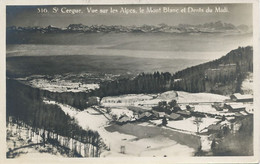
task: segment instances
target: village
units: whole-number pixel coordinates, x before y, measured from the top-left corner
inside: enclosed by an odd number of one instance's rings
[[[226,120],[225,123],[231,126],[231,122],[237,118],[252,114],[253,114],[253,95],[243,95],[239,93],[236,93],[230,96],[230,98],[219,97],[218,100],[214,101],[206,98],[204,102],[202,99],[201,103],[198,99],[196,100],[190,101],[183,98],[181,96],[186,94],[184,92],[176,92],[175,96],[179,93],[179,97],[176,96],[177,102],[175,99],[167,102],[159,97],[149,99],[149,95],[141,97],[143,101],[137,101],[131,100],[131,95],[129,95],[128,99],[124,98],[114,97],[106,97],[101,100],[101,107],[97,107],[95,108],[104,113],[109,113],[110,115],[117,124],[123,124],[131,122],[140,121],[149,121],[154,122],[159,124],[163,122],[158,121],[159,120],[165,118],[170,122],[173,121],[182,122],[181,124],[188,126],[183,121],[191,119],[193,117],[206,118],[210,118],[216,120]],[[216,127],[220,130],[222,126],[213,124],[200,130],[209,130]],[[132,97],[137,97],[132,95]]]
[[[115,156],[170,156],[177,153],[175,150],[176,146],[183,150],[183,156],[193,156],[199,151],[203,151],[210,154],[212,150],[212,143],[216,144],[221,139],[219,134],[226,133],[237,134],[241,126],[240,120],[244,118],[252,116],[254,112],[253,104],[252,83],[252,79],[248,78],[243,82],[242,87],[245,94],[237,93],[227,96],[209,93],[190,93],[182,91],[169,91],[161,93],[151,94],[130,94],[115,96],[109,96],[101,98],[97,97],[90,97],[88,101],[93,105],[83,110],[83,111],[66,104],[64,104],[45,98],[44,103],[58,105],[64,112],[77,121],[78,125],[85,129],[89,129],[97,131],[108,148],[101,153],[100,157]],[[41,88],[40,84],[46,87],[49,82],[38,77],[29,80],[31,84]],[[51,86],[48,90],[52,88],[57,92],[62,91],[58,86],[65,86],[62,81],[58,79],[50,81]],[[75,144],[74,150],[78,150],[83,156],[87,156],[84,152],[83,144]],[[169,142],[168,146],[157,140],[162,140]],[[41,141],[40,136],[37,142]],[[62,138],[61,135],[56,138]],[[57,84],[57,87],[52,87]],[[82,86],[83,91],[85,86]]]
[[[228,97],[217,95],[204,93],[190,94],[192,93],[178,92],[170,91],[170,92],[155,96],[156,95],[143,95],[140,101],[136,100],[137,96],[130,95],[121,98],[117,97],[107,97],[102,99],[100,107],[95,107],[95,109],[105,114],[110,114],[112,122],[122,126],[130,123],[135,124],[145,123],[152,124],[148,126],[157,126],[180,132],[198,136],[201,138],[201,150],[210,151],[211,145],[214,139],[214,135],[228,130],[230,132],[234,134],[239,131],[241,124],[238,120],[242,119],[253,114],[254,111],[253,106],[253,96],[249,94],[244,94],[236,93]],[[175,99],[169,99],[175,92]]]
[[[86,103],[91,105],[83,109],[79,109],[70,105],[53,100],[46,97],[42,100],[46,104],[50,104],[57,105],[66,114],[76,121],[79,126],[86,130],[90,129],[99,133],[105,146],[101,153],[97,156],[104,157],[127,156],[134,156],[167,157],[177,154],[183,156],[212,155],[213,147],[219,144],[225,135],[230,134],[235,135],[240,132],[242,125],[242,120],[247,118],[251,119],[254,113],[253,98],[253,94],[252,90],[253,84],[253,76],[250,72],[242,83],[241,88],[242,92],[229,95],[224,95],[204,92],[198,93],[192,93],[172,90],[160,93],[142,94],[129,94],[114,96],[108,96],[100,98],[95,96],[89,97]],[[99,88],[99,83],[90,83],[97,78],[89,74],[81,74],[76,78],[88,76],[90,81],[87,84],[82,81],[75,81],[75,77],[69,75],[65,77],[57,76],[53,77],[35,76],[23,79],[16,79],[31,86],[54,92],[87,92]],[[66,138],[57,134],[53,134],[52,139],[57,140],[62,146],[74,151],[82,157],[94,156],[94,154],[89,154],[84,144],[76,140]],[[219,69],[210,69],[205,72],[205,78],[214,81],[217,77],[232,73],[236,71],[234,63],[227,65],[220,65]],[[25,129],[26,133],[24,141],[31,139],[33,144],[42,143],[45,135],[43,130],[38,134],[31,135],[31,128],[26,125]],[[10,125],[11,134],[15,133],[22,134],[16,130],[13,130],[17,125]],[[17,146],[10,144],[13,149],[8,150],[12,155]],[[103,78],[107,79],[117,78],[108,75]]]
[[[182,146],[185,153],[189,152],[189,156],[193,156],[195,152],[202,151],[211,153],[213,141],[215,145],[221,139],[219,134],[230,132],[232,134],[237,134],[242,126],[240,120],[253,115],[253,96],[249,94],[243,94],[237,93],[233,94],[229,97],[210,93],[190,93],[179,91],[169,91],[159,94],[137,94],[116,96],[92,99],[98,104],[81,111],[70,106],[61,104],[54,101],[44,100],[45,103],[58,105],[66,113],[77,120],[79,125],[87,129],[97,130],[108,147],[110,151],[105,151],[100,155],[104,157],[109,156],[154,156],[161,152],[161,156],[171,156],[170,152],[174,150],[174,146],[158,149],[164,145],[162,142],[158,143],[158,137],[170,143],[177,142],[176,144]],[[142,143],[143,145],[136,146],[136,142]]]
[[[222,139],[225,134],[238,134],[242,126],[241,120],[252,117],[254,113],[252,86],[252,77],[251,74],[242,84],[243,94],[239,93],[235,93],[231,95],[224,95],[209,93],[192,93],[181,91],[175,91],[173,90],[160,93],[148,94],[128,94],[116,96],[109,96],[101,98],[97,97],[89,97],[88,102],[93,105],[82,110],[44,97],[43,103],[57,105],[66,114],[76,121],[79,126],[86,130],[91,129],[99,133],[106,148],[101,151],[100,157],[130,156],[161,157],[169,157],[177,154],[181,156],[195,156],[202,152],[206,155],[212,155],[212,145],[217,145]],[[57,141],[63,146],[75,152],[83,157],[94,156],[93,154],[89,154],[83,143],[72,139],[69,140],[65,137],[54,133],[51,138]],[[16,125],[10,125],[11,137],[15,134],[20,134],[24,133],[22,139],[24,142],[31,138],[31,144],[43,143],[43,130],[38,134],[33,134],[32,129],[26,125],[22,133],[18,131]],[[10,156],[16,153],[17,144],[21,141],[10,142],[9,148]],[[57,80],[57,82],[52,81],[52,85],[57,83],[57,86],[62,86],[62,81]],[[31,82],[35,81],[38,85],[42,82],[33,78]]]

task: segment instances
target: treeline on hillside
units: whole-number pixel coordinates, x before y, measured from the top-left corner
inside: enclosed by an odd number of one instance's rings
[[[51,92],[46,90],[42,90],[38,88],[34,88],[28,85],[26,85],[16,81],[17,85],[21,88],[21,92],[24,90],[32,90],[28,96],[32,99],[40,99],[47,98],[58,102],[63,104],[67,104],[76,108],[82,110],[93,105],[97,105],[98,103],[94,97],[99,97],[119,95],[122,94],[131,93],[135,94],[140,93],[154,93],[163,92],[172,89],[170,85],[172,75],[168,72],[164,73],[155,72],[154,74],[145,74],[143,73],[132,79],[125,78],[117,80],[104,82],[100,85],[100,89],[95,90],[91,92]],[[15,80],[8,80],[8,84],[10,81],[14,83]]]
[[[154,93],[163,92],[169,90],[180,90],[190,92],[206,92],[206,83],[212,86],[219,84],[223,84],[227,85],[232,83],[235,87],[238,92],[244,77],[244,74],[249,71],[252,72],[253,70],[253,51],[252,47],[248,46],[243,48],[241,47],[228,53],[227,55],[222,57],[219,59],[185,69],[176,73],[172,75],[169,72],[163,73],[156,72],[152,74],[145,74],[143,73],[132,79],[124,79],[108,82],[104,82],[100,84],[100,89],[94,91],[95,95],[104,96],[110,96],[123,94],[142,93]],[[214,69],[218,68],[220,64],[226,65],[229,64],[236,64],[236,71],[228,74],[224,76],[219,76],[213,80],[209,80],[205,78],[205,74],[206,70],[210,69]],[[216,90],[211,92],[217,92]]]
[[[78,92],[52,92],[45,90],[39,90],[41,97],[43,97],[56,101],[60,103],[69,105],[82,110],[92,105],[92,103],[87,103],[89,99],[90,99],[93,94],[94,93]],[[95,105],[94,103],[93,105]]]
[[[227,93],[240,92],[242,81],[244,80],[246,72],[253,72],[253,49],[250,45],[246,47],[240,47],[237,49],[231,51],[226,55],[218,59],[202,64],[185,69],[174,74],[173,77],[175,79],[183,79],[175,83],[174,84],[174,89],[186,91],[191,92],[199,92],[203,91],[215,93],[224,94],[221,88],[215,87],[219,85],[225,86],[230,85],[229,91],[224,92]],[[218,69],[221,64],[226,65],[231,64],[235,64],[236,68],[235,72],[230,72],[229,74],[225,74],[220,71],[220,75],[213,79],[206,79],[205,74],[206,70],[211,69]],[[223,89],[226,90],[228,89]]]
[[[38,89],[27,86],[21,83],[14,80],[7,80],[7,86],[6,113],[7,121],[10,116],[14,117],[17,122],[21,121],[25,123],[35,129],[43,129],[49,132],[51,132],[77,140],[80,142],[94,146],[96,151],[95,156],[99,156],[101,150],[102,142],[100,136],[97,132],[90,130],[85,130],[76,124],[74,120],[64,113],[60,107],[56,105],[45,104],[42,100],[42,98]]]
[[[195,66],[190,67],[181,71],[176,72],[173,76],[175,78],[183,78],[188,77],[191,75],[204,73],[205,71],[206,70],[212,68],[210,69],[217,68],[221,64],[230,64],[232,63],[237,64],[242,68],[241,71],[244,72],[250,71],[251,73],[253,70],[253,48],[250,46],[246,46],[248,47],[240,47],[237,49],[231,51],[226,55],[218,59],[202,64]]]
[[[96,106],[96,102],[90,101],[92,100],[92,96],[97,93],[77,92],[52,92],[47,90],[43,90],[38,88],[35,88],[21,82],[14,80],[10,80],[12,79],[8,80],[7,81],[8,86],[12,86],[15,88],[19,88],[20,93],[21,92],[25,92],[29,102],[31,101],[29,100],[35,100],[40,101],[44,98],[45,98],[56,101],[60,103],[69,105],[82,110],[90,106],[95,104]],[[7,94],[9,91],[9,89],[7,89]]]
[[[152,74],[145,74],[143,73],[134,78],[130,79],[126,79],[126,78],[113,81],[105,82],[104,82],[100,84],[100,88],[97,90],[93,91],[94,95],[99,95],[100,97],[107,96],[111,96],[125,94],[129,94],[150,93],[154,93],[163,92],[172,89],[171,84],[172,78],[171,74],[167,72],[163,73],[156,72]]]

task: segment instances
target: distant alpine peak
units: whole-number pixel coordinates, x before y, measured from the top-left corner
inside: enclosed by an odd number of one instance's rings
[[[124,33],[133,32],[138,33],[136,32],[143,33],[156,33],[160,32],[169,33],[223,33],[227,32],[244,33],[248,33],[252,32],[252,28],[246,25],[242,25],[236,26],[231,23],[224,23],[220,21],[215,21],[217,22],[213,22],[201,24],[186,24],[172,25],[168,25],[164,23],[161,23],[157,25],[146,25],[146,24],[138,26],[134,25],[130,26],[116,25],[94,25],[88,26],[81,23],[75,24],[71,24],[66,27],[61,28],[53,25],[50,25],[46,27],[32,26],[34,27],[21,27],[11,26],[7,27],[7,30],[17,31],[32,32],[39,32],[43,33],[56,32],[84,32],[89,33],[106,32],[104,33],[113,32],[119,32]]]

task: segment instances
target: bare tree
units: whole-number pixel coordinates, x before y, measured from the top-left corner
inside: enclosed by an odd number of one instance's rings
[[[196,117],[193,123],[197,126],[197,133],[199,133],[199,129],[200,125],[202,122],[202,118],[200,117]]]

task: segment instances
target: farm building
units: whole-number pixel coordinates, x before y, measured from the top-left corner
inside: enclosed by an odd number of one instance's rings
[[[162,118],[166,115],[165,112],[161,112],[153,111],[154,116],[158,118]]]
[[[187,106],[185,105],[181,105],[183,104],[179,105],[180,110],[186,110],[187,108]]]
[[[146,119],[149,119],[153,117],[154,115],[149,112],[145,112],[141,114],[140,114],[138,118],[139,119],[144,119],[142,120]]]
[[[239,93],[236,93],[230,96],[231,100],[238,102],[252,102],[253,100],[253,95],[247,94],[243,95]]]
[[[225,109],[226,107],[229,111],[236,112],[240,111],[245,110],[245,105],[244,107],[243,103],[225,103],[224,105]]]
[[[182,110],[184,111],[178,111],[177,114],[179,114],[184,117],[190,117],[191,116],[191,112],[186,110]]]
[[[194,111],[195,110],[195,106],[193,105],[189,105],[191,104],[187,105],[186,104],[186,109],[190,111]]]
[[[170,120],[181,120],[184,118],[180,115],[175,113],[171,113],[170,115],[167,115],[167,118]]]

